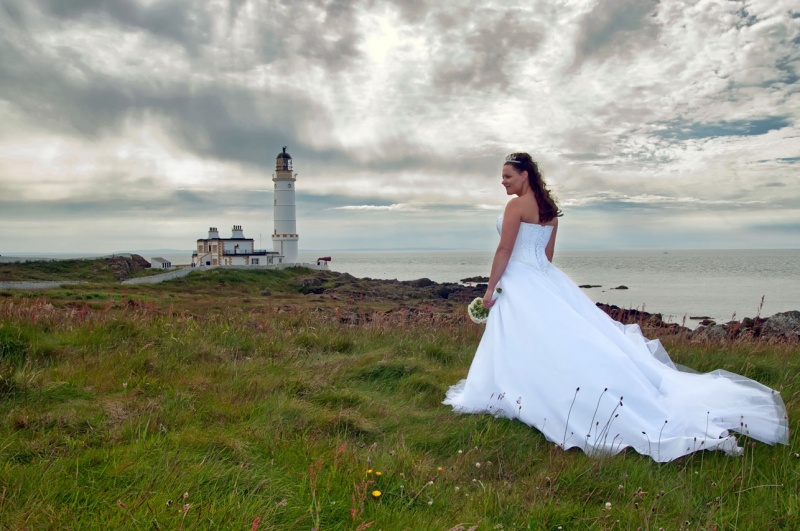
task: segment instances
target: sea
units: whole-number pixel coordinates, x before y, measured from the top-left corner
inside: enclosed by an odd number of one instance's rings
[[[759,315],[765,318],[775,313],[800,309],[800,249],[783,250],[683,250],[579,251],[557,250],[553,263],[580,285],[590,285],[598,287],[584,288],[584,292],[595,301],[662,314],[663,320],[695,327],[699,317],[706,317],[721,322]],[[363,278],[410,280],[426,277],[437,282],[457,282],[473,276],[488,276],[493,253],[489,251],[327,251],[300,252],[299,261],[312,262],[323,256],[331,256],[330,269]],[[176,264],[190,264],[191,253],[158,253]]]
[[[800,249],[785,250],[678,250],[654,251],[556,251],[553,263],[580,285],[596,286],[583,291],[594,301],[661,314],[664,320],[695,327],[699,318],[706,317],[721,322],[759,315],[765,318],[775,313],[800,309]],[[301,253],[300,260],[312,261],[321,256],[331,256],[330,269],[361,277],[408,280],[426,277],[437,282],[458,282],[469,277],[489,275],[493,252],[481,251],[326,251],[311,253]]]

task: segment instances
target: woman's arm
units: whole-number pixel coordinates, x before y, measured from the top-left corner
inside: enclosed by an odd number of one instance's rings
[[[545,249],[545,253],[548,260],[552,263],[553,257],[557,231],[558,227],[558,218],[554,218],[554,222],[553,229],[550,239]]]
[[[494,256],[489,280],[486,292],[483,298],[483,303],[484,307],[489,308],[494,304],[492,297],[499,281],[508,264],[519,229],[521,221],[521,209],[517,199],[512,199],[507,205],[505,210],[501,232],[501,238]]]

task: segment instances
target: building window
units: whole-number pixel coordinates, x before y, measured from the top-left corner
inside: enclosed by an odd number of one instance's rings
[[[257,258],[251,258],[251,265],[259,265],[259,259]]]
[[[212,260],[212,265],[219,265],[217,264],[217,260],[216,258]]]

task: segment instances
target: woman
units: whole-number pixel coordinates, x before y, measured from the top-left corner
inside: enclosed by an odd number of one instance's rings
[[[516,418],[542,431],[546,438],[565,449],[577,447],[590,454],[614,454],[629,447],[658,461],[669,461],[698,450],[715,449],[739,456],[741,451],[731,430],[771,444],[788,444],[788,418],[779,393],[745,377],[719,370],[701,375],[675,366],[658,340],[646,340],[637,325],[623,325],[607,316],[562,272],[551,264],[560,212],[546,187],[537,165],[526,152],[508,155],[502,169],[502,183],[508,195],[515,195],[497,222],[501,237],[494,259],[483,305],[491,309],[486,328],[466,380],[450,388],[444,402],[460,413],[485,413]]]

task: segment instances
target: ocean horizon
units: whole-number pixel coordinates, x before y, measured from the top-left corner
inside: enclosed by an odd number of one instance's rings
[[[720,322],[759,315],[765,318],[775,313],[800,309],[800,249],[749,250],[639,250],[587,251],[561,250],[556,252],[554,263],[579,285],[598,286],[582,290],[594,301],[661,314],[665,321],[690,324],[691,317],[708,317]],[[463,279],[476,276],[488,276],[494,251],[454,250],[419,250],[373,251],[301,250],[299,257],[300,262],[314,262],[318,257],[331,256],[330,269],[362,278],[412,280],[425,277],[437,282],[459,282]],[[155,256],[166,258],[176,264],[191,263],[191,251],[163,250],[134,252],[150,260]],[[24,259],[82,257],[101,256],[98,254],[50,255],[25,255],[18,253],[12,256]],[[4,254],[0,261],[14,259]]]

